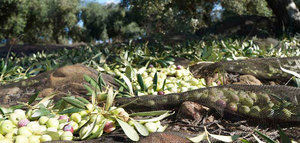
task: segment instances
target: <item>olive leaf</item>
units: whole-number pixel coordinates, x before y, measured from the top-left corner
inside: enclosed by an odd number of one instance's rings
[[[258,143],[266,143],[262,141],[256,136],[256,135],[252,134],[252,135]]]
[[[292,143],[291,139],[284,133],[280,127],[278,127],[280,138],[280,142],[283,143]]]
[[[102,87],[105,87],[106,85],[105,81],[103,80],[101,72],[99,72],[98,79],[98,84],[100,88],[101,93],[102,91]]]
[[[166,67],[169,65],[163,60],[157,60],[158,64],[159,62],[161,66],[165,68]]]
[[[198,143],[206,139],[207,137],[207,136],[206,132],[202,132],[202,133],[195,137],[188,138],[190,137],[186,138],[188,139],[192,142],[194,143]]]
[[[165,89],[166,82],[167,78],[166,78],[163,83],[162,91],[166,90]]]
[[[174,114],[176,112],[169,113],[171,112],[167,111],[165,113],[157,117],[149,119],[142,119],[136,120],[142,123],[149,122],[154,122],[159,121],[169,116]]]
[[[293,78],[293,80],[295,84],[296,87],[300,87],[300,78]]]
[[[105,110],[108,111],[111,106],[112,105],[116,94],[114,94],[113,89],[113,87],[110,87],[108,91],[107,98],[105,106]]]
[[[232,142],[239,138],[239,136],[235,135],[231,136],[217,135],[208,133],[210,136],[214,138],[223,142]]]
[[[91,118],[87,118],[89,119],[81,126],[75,131],[74,130],[74,134],[79,134],[79,131],[84,127],[88,125],[91,120]]]
[[[83,109],[78,108],[74,107],[73,108],[62,110],[64,111],[57,112],[60,114],[67,114],[76,113],[82,111]]]
[[[39,105],[44,103],[53,98],[56,94],[57,93],[54,93],[49,96],[47,96],[41,100],[38,104],[34,105],[34,107],[38,107]]]
[[[138,82],[140,86],[142,91],[145,91],[146,89],[146,87],[143,80],[142,76],[139,74],[137,74]]]
[[[84,75],[84,79],[91,85],[96,89],[100,90],[100,88],[95,80],[89,76],[85,74]]]
[[[137,130],[140,134],[144,136],[148,136],[149,134],[149,132],[145,126],[138,122],[134,120],[131,120]]]
[[[18,104],[20,105],[15,105],[8,108],[11,109],[13,111],[17,109],[21,109],[26,105],[22,104]]]
[[[64,110],[67,106],[69,104],[67,103],[62,99],[61,99],[57,102],[56,102],[52,109],[58,109],[60,111]]]
[[[62,97],[63,100],[68,103],[75,107],[82,109],[87,109],[84,103],[80,101],[77,99],[71,98],[73,97]]]
[[[0,110],[3,115],[6,114],[13,112],[13,110],[9,108],[0,107]]]
[[[82,97],[78,96],[75,97],[75,98],[85,104],[91,104],[88,100]]]
[[[158,77],[157,72],[156,72],[153,79],[153,87],[154,91],[157,91],[157,87]]]
[[[91,95],[96,92],[94,91],[96,90],[94,90],[90,87],[88,85],[84,84],[84,87],[87,89],[88,93],[87,95]]]
[[[117,118],[116,119],[118,123],[121,127],[124,132],[128,138],[129,138],[133,141],[137,141],[139,140],[139,136],[135,129],[127,123]]]
[[[125,75],[121,73],[120,75],[123,79],[127,85],[128,88],[131,95],[135,95],[133,93],[133,90],[132,85],[130,81]]]
[[[46,116],[50,114],[51,112],[46,108],[41,108],[37,110],[30,116],[33,118],[37,118],[42,116]]]
[[[94,120],[92,124],[88,126],[90,126],[90,127],[86,133],[81,137],[81,141],[82,140],[86,139],[89,135],[91,135],[92,132],[97,124],[97,120]],[[97,115],[96,119],[97,119],[99,115]]]
[[[275,143],[277,142],[271,139],[271,138],[266,135],[265,135],[257,130],[254,130],[255,134],[256,133],[265,140],[269,143]]]
[[[28,102],[29,105],[33,103],[36,99],[38,96],[39,92],[38,92],[34,94],[30,97],[30,98]]]
[[[125,70],[125,74],[127,78],[128,77],[132,82],[134,74],[133,72],[133,68],[131,66],[127,66]]]
[[[292,75],[298,78],[300,78],[300,74],[294,71],[289,70],[282,67],[279,60],[277,59],[279,63],[279,66],[282,71]]]
[[[105,119],[101,124],[100,128],[98,128],[98,130],[87,138],[87,140],[88,140],[100,137],[103,133],[103,130],[105,126],[106,122]]]
[[[158,116],[166,113],[167,112],[171,112],[167,110],[159,110],[157,111],[153,111],[145,112],[141,112],[131,113],[130,116]]]
[[[130,91],[127,85],[125,84],[121,81],[116,78],[115,77],[115,81],[123,87],[129,92]]]

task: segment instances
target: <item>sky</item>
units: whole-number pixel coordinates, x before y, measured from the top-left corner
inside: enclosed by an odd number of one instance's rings
[[[119,3],[121,1],[119,0],[94,0],[100,3],[106,4],[113,3]]]

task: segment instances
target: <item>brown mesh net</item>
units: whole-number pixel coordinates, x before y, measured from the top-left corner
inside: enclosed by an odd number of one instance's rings
[[[236,73],[243,74],[252,75],[258,78],[263,79],[273,80],[274,79],[286,79],[291,77],[292,75],[289,74],[283,71],[280,67],[280,66],[285,69],[299,73],[300,73],[300,57],[291,57],[287,58],[260,58],[244,60],[228,61],[224,61],[211,64],[207,65],[197,64],[191,67],[191,71],[196,75],[206,75],[210,73],[214,73],[218,71],[223,71]]]
[[[251,117],[256,118],[277,120],[291,122],[300,122],[300,107],[298,101],[300,97],[300,89],[298,88],[283,86],[268,86],[246,85],[226,85],[224,86],[213,87],[207,88],[199,89],[182,93],[164,95],[160,96],[155,95],[151,95],[139,97],[127,107],[134,110],[143,109],[169,109],[178,106],[185,101],[191,101],[199,103],[208,107],[213,108],[222,113],[224,112],[229,112],[234,114],[238,114],[247,117]],[[117,99],[117,104],[125,104],[130,102],[134,100],[134,98],[123,98],[121,99]]]

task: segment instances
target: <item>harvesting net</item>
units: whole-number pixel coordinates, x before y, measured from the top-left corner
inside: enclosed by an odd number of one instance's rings
[[[208,107],[213,108],[220,112],[220,113],[227,112],[244,116],[249,117],[264,119],[268,119],[285,122],[300,122],[300,107],[298,101],[300,97],[300,89],[298,88],[283,86],[268,86],[246,85],[226,85],[224,86],[212,87],[199,89],[182,93],[163,95],[159,96],[155,95],[151,95],[135,98],[126,98],[118,99],[117,102],[119,104],[125,104],[131,101],[131,104],[126,107],[134,110],[139,109],[169,109],[178,106],[185,101],[191,101],[199,103]]]
[[[170,108],[176,106],[178,106],[185,101],[193,101],[217,110],[223,113],[224,111],[249,117],[275,120],[282,121],[293,121],[300,122],[300,107],[298,101],[300,97],[300,88],[281,86],[235,85],[225,85],[216,87],[204,88],[187,92],[176,94],[172,94],[161,96],[148,96],[140,97],[130,105],[136,109],[143,109],[136,106],[140,106],[146,108],[158,109],[165,108]],[[211,64],[197,64],[191,67],[191,70],[195,75],[206,76],[213,73],[220,72],[229,72],[241,74],[250,74],[260,79],[275,80],[290,79],[293,75],[290,73],[300,73],[300,57],[290,57],[288,58],[261,58],[244,60],[228,61],[224,61]],[[134,99],[120,99],[118,103],[125,103]]]
[[[285,79],[290,78],[293,76],[285,71],[287,70],[292,71],[296,73],[300,73],[300,57],[289,57],[287,58],[259,58],[243,60],[228,61],[224,61],[211,64],[207,65],[197,64],[191,67],[191,71],[196,75],[206,75],[210,73],[221,72],[223,71],[235,73],[252,75],[260,79],[274,80],[275,79]]]

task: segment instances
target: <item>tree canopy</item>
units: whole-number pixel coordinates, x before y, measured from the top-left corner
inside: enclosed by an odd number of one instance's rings
[[[151,1],[143,0],[123,0],[118,4],[102,4],[92,1],[72,0],[3,0],[0,3],[0,22],[1,26],[0,37],[1,41],[5,39],[8,40],[12,38],[21,37],[21,41],[25,43],[66,43],[70,40],[77,42],[93,42],[101,40],[108,41],[120,42],[145,36],[150,36],[180,34],[193,34],[198,30],[202,28],[211,26],[216,22],[221,21],[231,16],[242,15],[252,15],[270,18],[276,17],[279,29],[288,29],[297,33],[299,29],[300,13],[298,8],[300,4],[299,0],[226,0],[188,0],[184,1],[178,0]]]

